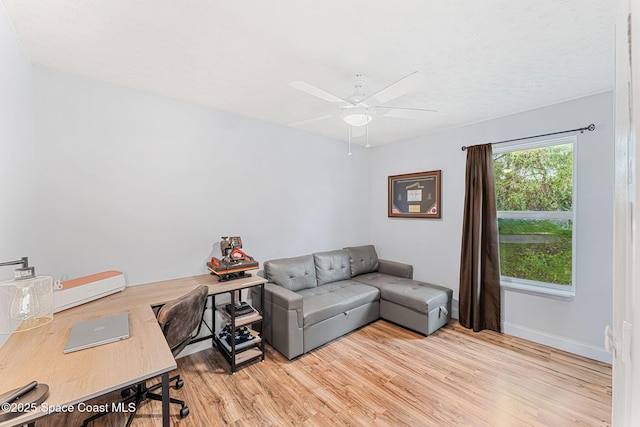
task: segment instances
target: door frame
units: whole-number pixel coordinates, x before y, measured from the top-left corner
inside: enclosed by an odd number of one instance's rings
[[[638,185],[636,165],[640,164],[639,154],[636,145],[640,119],[640,105],[640,79],[638,75],[640,68],[640,8],[638,0],[622,0],[619,5],[616,21],[615,54],[615,149],[614,214],[614,227],[613,324],[611,337],[605,337],[608,346],[612,348],[613,355],[612,370],[612,426],[640,426],[640,406],[632,404],[640,400],[640,364],[634,362],[640,360],[640,309],[634,313],[634,307],[640,307],[640,291],[634,289],[634,284],[640,280],[640,214],[640,185]]]

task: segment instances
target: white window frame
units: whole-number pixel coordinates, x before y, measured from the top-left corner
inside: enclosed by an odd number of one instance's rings
[[[573,144],[573,168],[572,211],[568,212],[528,211],[497,211],[498,220],[499,218],[568,219],[572,221],[572,285],[562,285],[505,276],[500,275],[501,285],[504,288],[564,298],[571,298],[575,296],[576,288],[576,245],[577,179],[577,135],[526,142],[507,143],[492,147],[494,155],[507,152],[521,151],[558,145]]]

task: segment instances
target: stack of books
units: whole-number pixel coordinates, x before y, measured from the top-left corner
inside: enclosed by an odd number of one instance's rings
[[[243,301],[240,302],[235,304],[235,315],[237,316],[241,316],[254,313],[255,311],[253,307],[247,303]],[[225,309],[228,314],[231,315],[232,308],[232,304],[226,304]]]
[[[235,315],[236,325],[240,322],[240,324],[245,324],[254,320],[259,320],[260,316],[259,312],[249,304],[245,302],[236,303],[235,311]],[[231,304],[222,304],[215,307],[217,311],[226,322],[231,322]]]

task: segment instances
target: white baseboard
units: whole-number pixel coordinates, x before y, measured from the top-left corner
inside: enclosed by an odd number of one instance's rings
[[[507,322],[503,322],[502,327],[503,333],[524,339],[592,359],[607,363],[612,363],[612,355],[602,347],[598,347],[590,344],[570,339],[538,330]],[[211,348],[211,340],[206,340],[188,346],[180,353],[179,357],[183,357],[206,349]],[[451,312],[452,318],[459,319],[459,313],[458,300],[452,300],[452,308]],[[211,316],[209,311],[207,316]]]
[[[604,349],[588,344],[580,342],[524,327],[503,322],[503,333],[514,336],[578,355],[606,363],[612,363],[611,354]],[[206,340],[188,346],[179,354],[178,358],[190,355],[205,350],[210,349],[212,345],[210,340]],[[457,319],[458,315],[457,310],[452,310],[452,317]]]
[[[502,327],[503,333],[531,341],[571,353],[606,363],[612,363],[612,355],[602,347],[598,347],[587,343],[581,342],[549,333],[544,331],[537,330],[508,322],[503,322]]]
[[[612,355],[604,349],[604,345],[600,347],[542,331],[504,321],[502,324],[503,333],[565,351],[602,362],[612,364]],[[459,311],[458,300],[453,299],[452,304],[452,318],[459,319]]]

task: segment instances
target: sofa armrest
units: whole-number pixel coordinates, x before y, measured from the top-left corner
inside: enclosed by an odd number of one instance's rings
[[[287,310],[302,310],[302,296],[294,292],[276,284],[270,282],[265,284],[265,299],[269,300]]]
[[[270,282],[264,284],[265,300],[265,306],[263,312],[263,338],[277,350],[291,360],[303,353],[303,300],[302,296],[290,290]]]
[[[387,260],[379,259],[378,262],[379,263],[378,270],[379,273],[386,274],[409,279],[413,279],[413,265]]]

